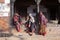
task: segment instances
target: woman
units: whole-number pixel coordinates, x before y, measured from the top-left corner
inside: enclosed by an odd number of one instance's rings
[[[40,15],[39,13],[40,17],[40,26],[41,24],[39,33],[44,36],[46,33],[46,28],[48,20],[47,19],[44,15],[43,12],[40,11]]]
[[[33,14],[29,14],[29,18],[27,22],[27,27],[29,35],[32,36],[35,30],[35,20],[33,16],[31,15]]]
[[[21,25],[20,17],[18,13],[16,13],[15,12],[14,16],[13,20],[14,18],[14,23],[17,31],[20,32],[20,23]]]

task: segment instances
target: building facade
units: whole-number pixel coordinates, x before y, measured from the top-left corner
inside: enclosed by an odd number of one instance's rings
[[[0,0],[0,28],[1,30],[5,30],[9,29],[9,25],[10,17],[10,0]]]

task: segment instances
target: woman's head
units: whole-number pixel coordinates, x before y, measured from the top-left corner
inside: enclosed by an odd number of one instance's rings
[[[43,14],[40,10],[40,15],[44,15]]]
[[[14,14],[17,16],[19,16],[19,14],[17,13]]]
[[[32,15],[33,14],[29,14],[30,18]]]

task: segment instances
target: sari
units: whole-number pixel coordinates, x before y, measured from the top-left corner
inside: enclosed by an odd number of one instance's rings
[[[48,20],[47,19],[41,11],[40,13],[40,28],[39,33],[43,35],[47,34],[46,33],[46,28]]]

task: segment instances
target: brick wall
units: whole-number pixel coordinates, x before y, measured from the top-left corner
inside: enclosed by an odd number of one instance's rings
[[[1,17],[0,20],[0,29],[5,30],[9,29],[9,17]]]
[[[4,3],[5,0],[0,0],[0,3]]]

